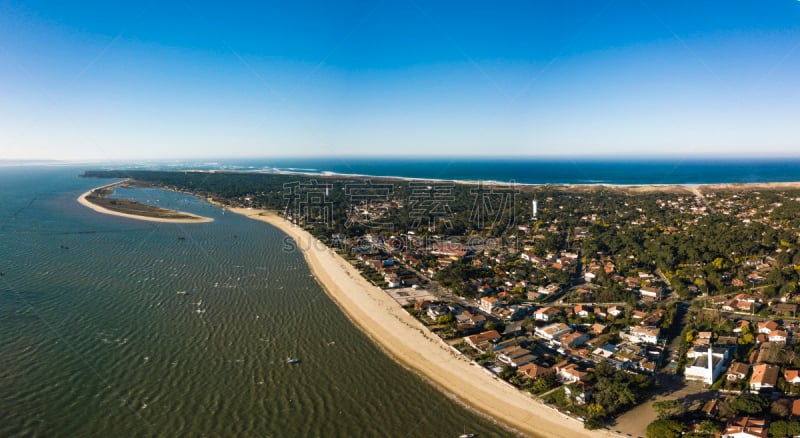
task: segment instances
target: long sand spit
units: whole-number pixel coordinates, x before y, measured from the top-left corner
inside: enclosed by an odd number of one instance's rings
[[[90,202],[87,198],[93,191],[109,188],[127,182],[127,180],[121,182],[113,183],[90,190],[80,195],[76,200],[81,204],[99,213],[146,221],[168,223],[196,223],[213,222],[215,219],[180,211],[176,212],[192,217],[179,219],[173,218],[160,218],[124,213],[111,210]]]
[[[385,292],[370,283],[349,263],[306,231],[271,212],[263,210],[227,207],[229,211],[271,224],[293,238],[297,248],[301,250],[313,274],[329,295],[355,324],[363,330],[376,343],[397,360],[431,382],[441,390],[469,407],[518,431],[534,437],[583,437],[612,436],[608,431],[586,431],[581,423],[558,412],[511,386],[455,352],[451,348],[408,313]]]

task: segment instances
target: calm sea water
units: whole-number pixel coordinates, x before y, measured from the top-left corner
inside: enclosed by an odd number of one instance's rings
[[[151,189],[124,190],[123,196],[216,218],[212,224],[155,224],[98,214],[76,203],[75,199],[81,192],[110,181],[77,178],[83,168],[34,168],[0,168],[0,272],[0,342],[0,436],[95,437],[122,436],[281,436],[353,437],[358,436],[435,437],[457,436],[466,429],[487,436],[509,436],[507,432],[466,410],[384,355],[365,335],[358,331],[315,283],[300,253],[282,251],[282,233],[267,225],[229,214],[193,197]],[[301,364],[287,365],[289,355],[301,359]]]
[[[611,159],[540,159],[522,158],[516,159],[428,158],[424,159],[354,158],[286,158],[278,159],[200,161],[164,163],[138,163],[144,168],[172,168],[219,169],[276,172],[330,173],[475,181],[498,181],[534,184],[698,184],[772,182],[800,181],[800,158],[776,159]],[[112,167],[130,167],[129,163]]]

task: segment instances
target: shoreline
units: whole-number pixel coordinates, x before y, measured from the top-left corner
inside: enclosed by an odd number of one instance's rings
[[[204,223],[213,222],[214,219],[176,210],[176,212],[193,217],[188,219],[177,219],[161,218],[137,215],[119,212],[111,210],[93,203],[86,199],[90,194],[97,190],[113,187],[129,181],[128,179],[123,181],[117,182],[94,188],[82,194],[77,198],[77,202],[86,207],[98,213],[146,221],[164,223]]]
[[[528,188],[551,187],[568,190],[572,189],[576,190],[607,189],[636,193],[665,192],[673,192],[678,191],[693,194],[695,190],[727,190],[750,189],[776,190],[785,189],[800,189],[800,181],[727,182],[709,183],[646,183],[618,184],[602,182],[580,183],[531,183],[511,181],[487,180],[472,180],[437,178],[429,178],[341,173],[329,172],[318,173],[314,172],[290,171],[273,172],[233,170],[185,169],[180,171],[205,173],[249,174],[287,176],[301,176],[324,179],[336,178],[355,179],[367,179],[410,182],[450,183],[469,186],[478,185],[513,186]]]
[[[279,229],[295,241],[296,248],[301,251],[315,278],[328,295],[348,318],[383,350],[402,365],[418,374],[445,394],[467,407],[514,431],[531,436],[550,437],[582,437],[615,436],[605,429],[592,431],[584,429],[582,423],[563,414],[509,385],[455,352],[437,336],[433,334],[381,289],[371,284],[349,263],[306,231],[267,210],[227,207],[227,210],[251,219],[265,222]]]

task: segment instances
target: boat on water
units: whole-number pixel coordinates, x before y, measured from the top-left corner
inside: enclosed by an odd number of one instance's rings
[[[187,294],[188,293],[184,290],[179,290],[181,291],[177,291],[177,295],[182,296]]]
[[[287,359],[287,363],[290,364],[296,364],[300,362],[300,360],[296,358],[292,358],[290,357],[288,358]]]
[[[476,436],[476,434],[472,433],[465,433],[460,435],[459,434],[459,438],[475,438]]]

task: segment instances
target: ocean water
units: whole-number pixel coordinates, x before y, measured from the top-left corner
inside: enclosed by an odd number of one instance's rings
[[[469,181],[496,181],[532,184],[603,184],[626,185],[651,184],[688,184],[743,183],[800,181],[800,158],[733,159],[729,158],[700,159],[696,158],[678,159],[628,159],[612,158],[594,159],[578,158],[574,159],[490,158],[363,158],[340,157],[336,158],[293,158],[237,160],[178,161],[170,163],[133,163],[141,168],[214,169],[271,172],[290,172],[320,174],[346,174]],[[132,163],[115,163],[106,168],[129,168]]]
[[[485,437],[510,434],[451,400],[415,375],[393,362],[346,318],[313,279],[300,253],[283,251],[282,233],[273,227],[228,213],[190,196],[153,189],[122,190],[122,196],[215,218],[215,222],[203,224],[157,224],[98,214],[74,201],[81,192],[111,181],[76,178],[85,168],[71,167],[0,168],[0,279],[0,436],[93,437],[124,436],[427,437],[457,436],[466,429]],[[286,364],[289,356],[300,358],[300,364]]]

